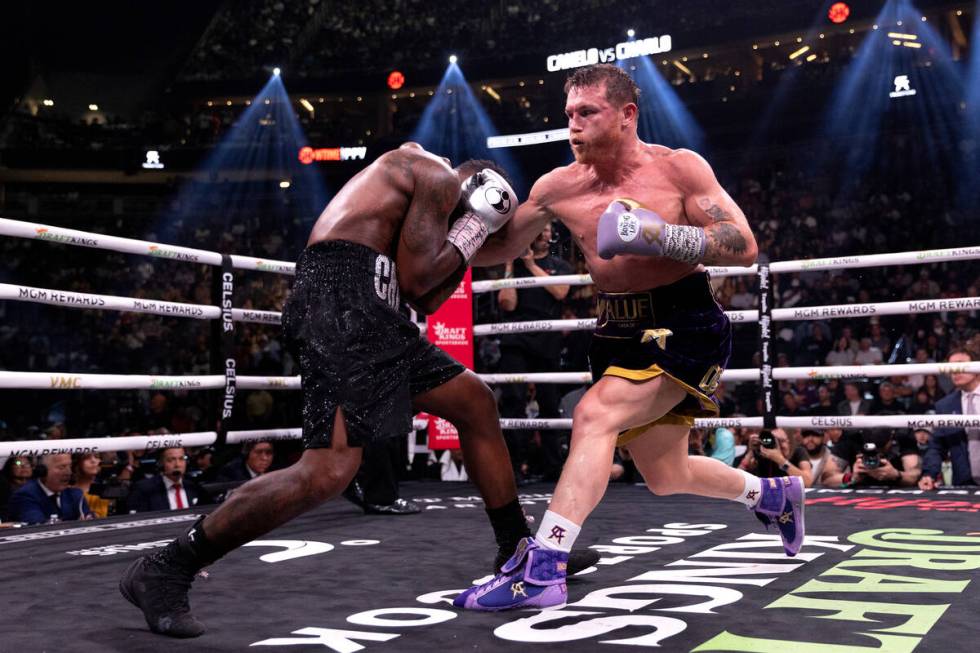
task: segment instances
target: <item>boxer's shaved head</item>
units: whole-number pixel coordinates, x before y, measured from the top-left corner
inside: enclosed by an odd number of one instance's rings
[[[573,88],[596,87],[604,86],[607,101],[616,106],[621,106],[628,103],[638,104],[641,91],[634,81],[623,69],[611,64],[597,64],[577,69],[566,81],[564,88],[566,95]]]

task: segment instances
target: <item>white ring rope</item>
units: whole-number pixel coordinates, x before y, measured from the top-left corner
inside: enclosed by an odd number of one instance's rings
[[[0,389],[73,390],[208,390],[225,388],[226,379],[224,375],[183,376],[143,375],[95,374],[81,374],[57,372],[34,372],[0,371]],[[245,390],[297,390],[301,388],[301,377],[236,376],[236,387]]]
[[[209,320],[221,318],[221,308],[216,306],[173,302],[158,300],[93,294],[0,283],[0,299],[38,303],[78,309],[95,309]],[[232,308],[232,321],[268,324],[281,324],[281,312]]]
[[[0,235],[65,244],[180,261],[218,266],[222,265],[222,255],[217,252],[94,233],[29,222],[0,218]],[[231,254],[232,266],[237,269],[255,270],[290,275],[295,274],[295,264],[291,262],[265,259]]]
[[[57,440],[9,441],[0,442],[0,457],[25,455],[38,456],[49,454],[155,450],[172,447],[194,447],[211,445],[217,441],[217,432],[195,432],[191,433],[115,437],[107,436]],[[980,416],[970,415],[882,415],[807,417],[776,417],[777,427],[822,430],[830,429],[881,428],[929,429],[948,428],[980,428]],[[240,443],[260,441],[298,439],[302,437],[302,428],[228,431],[227,443]],[[561,419],[500,419],[501,428],[505,430],[571,430],[572,419]],[[695,428],[763,428],[763,417],[695,418]],[[418,430],[428,423],[424,420],[415,420],[412,425]]]
[[[209,265],[222,265],[220,253],[0,218],[0,235],[31,239]],[[172,390],[215,389],[225,386],[225,376],[172,376],[46,373],[0,371],[0,388],[55,389],[149,389]],[[0,299],[22,300],[78,308],[94,308],[208,319],[220,318],[220,307],[100,295],[0,284]],[[203,446],[217,442],[217,432],[196,432],[180,434],[0,442],[0,456],[152,449]],[[980,309],[980,297],[773,309],[773,320],[801,320],[973,310]],[[980,246],[959,248],[770,263],[770,272],[795,272],[980,259]],[[777,426],[792,428],[912,428],[980,427],[980,417],[959,415],[880,415],[874,416],[776,417]],[[948,374],[954,371],[979,372],[979,363],[774,368],[774,379],[821,378],[857,378],[914,374]],[[474,325],[474,335],[540,331],[593,330],[596,320],[580,319]],[[474,282],[473,293],[509,287],[527,287],[551,285],[584,285],[592,282],[589,274]],[[482,375],[489,383],[546,382],[589,382],[589,373]],[[228,444],[267,439],[295,439],[302,436],[301,429],[267,429],[227,432]],[[232,265],[237,268],[294,275],[295,263],[231,255]],[[237,377],[236,384],[243,389],[300,389],[300,377]],[[572,419],[500,419],[502,429],[571,429]],[[763,417],[695,419],[695,427],[763,427]],[[233,319],[271,324],[280,322],[279,312],[233,309]],[[723,380],[759,381],[760,369],[726,370]],[[706,268],[715,277],[755,274],[757,266],[745,268]],[[727,312],[733,322],[758,322],[758,310]],[[425,428],[426,420],[414,420],[414,428]]]
[[[0,389],[71,390],[207,390],[224,388],[226,381],[224,375],[182,376],[98,374],[53,372],[25,372],[0,370]],[[942,363],[800,367],[773,368],[773,378],[777,380],[878,378],[896,376],[963,373],[980,374],[980,362]],[[477,375],[490,385],[520,383],[587,384],[592,381],[590,372],[567,372],[561,373],[487,374]],[[301,390],[301,376],[237,376],[235,385],[242,390]],[[755,368],[724,370],[721,381],[740,382],[759,382],[760,370]]]
[[[861,268],[881,266],[926,264],[949,261],[980,259],[980,245],[968,247],[828,258],[795,260],[770,263],[770,272],[775,273],[799,272]],[[550,277],[527,277],[491,280],[472,282],[472,293],[488,292],[507,288],[534,287],[556,285],[588,285],[593,283],[591,275],[563,275]],[[747,267],[706,266],[705,270],[713,277],[742,276],[757,274],[758,265]]]
[[[958,298],[935,300],[919,300],[858,304],[833,305],[790,308],[776,308],[772,310],[772,319],[776,321],[799,321],[819,319],[840,319],[852,317],[863,317],[980,310],[980,297],[962,297]],[[548,320],[481,324],[473,325],[474,336],[519,333],[594,330],[596,322],[595,318],[582,318],[578,319]],[[758,322],[758,311],[754,310],[725,311],[732,323],[747,323]]]

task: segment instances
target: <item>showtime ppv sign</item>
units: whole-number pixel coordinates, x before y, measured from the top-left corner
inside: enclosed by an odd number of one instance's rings
[[[427,336],[430,342],[444,351],[467,368],[472,369],[474,360],[472,299],[471,282],[471,270],[468,269],[461,283],[447,301],[427,318]],[[429,416],[429,449],[458,449],[460,445],[457,431],[449,422],[434,416]]]
[[[363,160],[366,156],[366,147],[349,147],[315,148],[307,146],[300,149],[298,153],[298,158],[301,163],[308,165],[318,161],[336,161]]]

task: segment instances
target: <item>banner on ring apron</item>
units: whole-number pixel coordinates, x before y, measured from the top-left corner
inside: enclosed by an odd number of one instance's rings
[[[473,325],[473,299],[471,283],[471,270],[467,269],[463,280],[452,296],[427,319],[427,337],[430,342],[444,351],[467,368],[472,369],[474,360]],[[428,445],[429,449],[458,449],[460,445],[457,431],[449,422],[435,416],[429,416]]]

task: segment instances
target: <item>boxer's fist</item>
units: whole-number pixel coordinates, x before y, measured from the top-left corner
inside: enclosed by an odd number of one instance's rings
[[[630,200],[617,199],[613,201],[599,219],[597,229],[597,252],[602,259],[609,259],[618,254],[630,254],[665,257],[691,264],[701,262],[707,245],[703,228],[666,223],[656,212],[644,208]]]
[[[504,178],[492,169],[486,168],[481,171],[472,175],[462,183],[462,196],[468,210],[480,218],[487,228],[488,233],[493,233],[500,229],[516,213],[518,206],[517,196]]]

